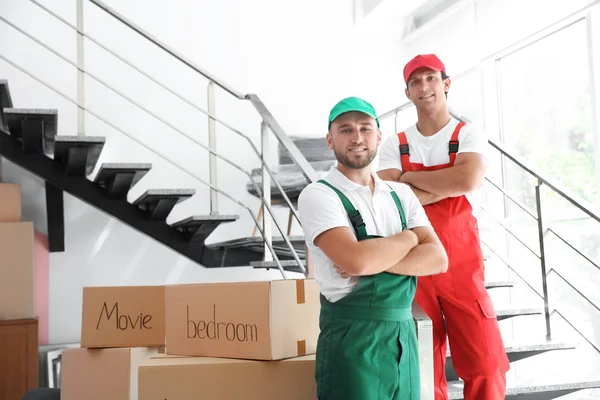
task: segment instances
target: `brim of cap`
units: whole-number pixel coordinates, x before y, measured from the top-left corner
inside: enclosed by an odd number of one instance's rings
[[[377,123],[378,128],[379,126],[379,121],[377,115],[375,115],[371,113],[364,110],[356,109],[350,109],[348,110],[344,110],[338,113],[333,115],[330,120],[328,125],[328,129],[330,127],[332,122],[336,119],[343,114],[350,112],[359,112],[364,114],[370,117],[375,119]]]
[[[438,72],[442,71],[439,67],[428,65],[421,65],[411,70],[406,79],[406,83],[407,83],[413,73],[417,70],[421,68],[428,68],[436,72]]]

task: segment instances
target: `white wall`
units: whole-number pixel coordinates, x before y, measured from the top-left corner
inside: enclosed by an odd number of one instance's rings
[[[108,4],[181,54],[243,92],[258,93],[289,135],[323,136],[328,110],[339,98],[358,94],[372,102],[380,113],[405,102],[402,67],[416,53],[438,52],[452,75],[474,65],[486,56],[588,4],[591,0],[553,1],[552,8],[540,0],[524,1],[479,0],[474,6],[458,11],[409,42],[400,41],[401,21],[394,25],[379,24],[376,18],[396,19],[383,8],[394,0],[385,0],[355,26],[352,0],[253,1],[231,0],[172,0],[168,2],[143,0],[109,0]],[[86,78],[86,108],[101,118],[86,114],[86,134],[107,136],[107,143],[100,162],[153,162],[154,170],[130,193],[130,201],[150,187],[195,187],[198,194],[175,209],[168,221],[208,212],[208,190],[192,176],[162,158],[168,158],[198,177],[208,179],[206,152],[177,133],[175,128],[207,144],[207,120],[204,115],[145,79],[87,40],[84,60],[91,75],[106,81],[167,122],[163,124],[120,98],[90,76]],[[50,255],[50,343],[78,340],[82,285],[154,284],[278,278],[277,274],[244,269],[208,270],[192,263],[122,224],[73,198],[65,196],[66,252]],[[85,31],[200,107],[206,107],[206,81],[112,20],[90,3],[85,4]],[[42,78],[72,99],[76,98],[76,69],[0,22],[0,53]],[[28,1],[0,0],[0,15],[21,26],[74,62],[76,58],[74,32],[45,14]],[[16,107],[57,108],[60,114],[59,134],[76,134],[76,106],[0,59],[0,76],[9,79]],[[259,145],[259,118],[248,102],[239,102],[217,89],[217,116],[246,133]],[[5,162],[5,179],[26,184],[25,215],[34,220],[38,230],[45,232],[42,183]],[[218,150],[248,170],[259,165],[245,142],[223,127],[217,127]],[[245,192],[246,176],[219,161],[219,186],[256,210],[259,202]],[[251,231],[250,219],[245,210],[220,197],[220,213],[241,213],[241,221],[219,228],[208,241],[247,236]],[[75,24],[75,0],[43,0],[43,4]],[[123,129],[129,136],[117,132],[99,118]],[[143,142],[150,150],[142,148],[132,140]],[[287,213],[280,213],[280,221],[285,224]]]
[[[110,0],[108,4],[165,43],[240,91],[258,93],[289,135],[317,136],[324,135],[328,110],[341,97],[353,94],[361,77],[356,74],[356,60],[360,58],[352,38],[352,4],[349,0],[280,2],[273,0],[244,1],[240,0],[201,1],[173,0],[169,2],[141,0],[118,1]],[[208,190],[193,177],[163,159],[172,160],[197,177],[208,179],[207,152],[177,133],[176,129],[207,145],[207,117],[139,75],[86,39],[85,67],[90,74],[86,79],[86,134],[107,136],[107,143],[99,162],[153,162],[154,169],[129,195],[130,202],[147,188],[196,187],[197,195],[176,208],[169,218],[170,222],[192,214],[209,213]],[[126,285],[270,279],[279,278],[278,273],[256,271],[249,268],[223,269],[206,269],[191,262],[141,234],[72,197],[65,194],[66,252],[50,254],[50,343],[78,341],[81,310],[81,287],[91,285]],[[85,3],[85,31],[200,107],[206,108],[206,80],[159,51],[108,17],[91,3]],[[58,89],[69,98],[76,99],[76,69],[0,21],[0,53]],[[73,62],[76,58],[75,33],[26,1],[0,0],[0,15],[39,38]],[[76,134],[76,106],[0,59],[0,76],[9,79],[15,107],[59,108],[59,135]],[[236,100],[217,89],[216,115],[249,135],[258,147],[260,120],[249,103]],[[4,160],[4,180],[21,182],[29,188],[24,197],[38,199],[25,205],[25,215],[35,221],[36,229],[46,232],[42,182]],[[217,126],[218,150],[248,170],[259,165],[247,144],[225,128]],[[247,194],[245,188],[248,178],[219,160],[219,187],[256,210],[259,202]],[[219,212],[241,214],[241,221],[219,228],[208,241],[216,241],[250,235],[250,218],[244,209],[221,197]],[[75,25],[75,1],[46,1],[41,2]],[[100,78],[167,122],[159,122],[97,82],[95,78]],[[281,212],[281,223],[287,223],[287,213]],[[109,125],[119,126],[127,135],[118,132]],[[135,141],[143,142],[150,150],[140,147]]]

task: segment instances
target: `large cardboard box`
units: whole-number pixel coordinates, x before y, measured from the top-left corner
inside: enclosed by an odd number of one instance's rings
[[[22,198],[20,185],[12,184],[0,183],[0,223],[7,222],[20,222],[22,218]]]
[[[138,400],[138,366],[156,354],[157,348],[128,348],[98,349],[68,348],[63,351],[61,363],[61,400]]]
[[[81,347],[90,348],[140,347],[157,347],[164,346],[165,340],[165,286],[123,286],[121,287],[84,287],[83,295]]]
[[[34,233],[33,222],[14,222],[12,223],[0,223],[0,320],[23,319],[35,317],[34,286]]]
[[[264,360],[276,360],[315,353],[319,329],[318,325],[320,308],[318,283],[314,280],[282,280],[263,282],[175,285],[166,287],[166,353],[177,355],[218,357]]]
[[[316,400],[315,363],[314,355],[280,361],[257,361],[199,357],[189,358],[161,358],[150,360],[139,367],[139,400],[177,400],[200,399],[255,400]]]

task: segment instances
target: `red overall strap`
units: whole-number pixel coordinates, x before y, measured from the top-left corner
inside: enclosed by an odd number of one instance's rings
[[[403,172],[410,171],[409,151],[409,147],[406,136],[405,132],[400,132],[402,133],[398,133],[400,154],[400,158]]]
[[[465,122],[460,121],[454,131],[452,135],[451,139],[449,143],[449,156],[450,160],[449,165],[450,167],[453,166],[456,158],[459,147],[458,135],[462,127],[465,126]]]

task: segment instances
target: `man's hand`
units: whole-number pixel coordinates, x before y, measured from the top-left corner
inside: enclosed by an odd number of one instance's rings
[[[433,229],[429,227],[418,227],[413,229],[419,240],[419,244],[415,247],[399,262],[387,270],[387,272],[398,275],[417,276],[421,276],[432,275],[446,272],[448,265],[447,253]]]
[[[407,184],[412,190],[418,199],[421,205],[423,206],[435,203],[445,199],[445,197],[432,194],[432,193],[419,189],[412,185],[407,183]]]
[[[397,169],[392,168],[384,170],[378,172],[379,177],[383,180],[389,181],[393,181],[407,184],[413,191],[423,206],[435,203],[445,198],[444,196],[440,196],[418,188],[408,182],[406,176],[410,176],[411,171],[403,172]]]

